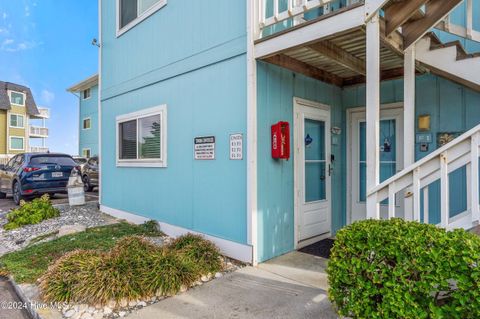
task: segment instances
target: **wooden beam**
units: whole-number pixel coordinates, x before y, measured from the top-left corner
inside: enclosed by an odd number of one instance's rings
[[[406,22],[413,16],[414,16],[418,9],[428,1],[426,0],[406,0],[399,2],[395,2],[388,6],[384,10],[385,14],[384,14],[386,22],[385,35],[387,36],[396,30]]]
[[[398,68],[386,70],[381,71],[380,75],[381,81],[385,81],[395,79],[402,78],[404,75],[404,70],[402,66]],[[365,76],[353,76],[355,77],[344,78],[343,81],[343,86],[352,86],[366,83],[366,79]]]
[[[362,75],[366,75],[366,65],[365,61],[351,54],[340,47],[336,45],[332,42],[327,40],[328,41],[324,41],[310,45],[309,48],[326,57],[332,60],[336,63],[349,69],[357,73]]]
[[[446,16],[458,5],[464,0],[430,0],[426,5],[426,10],[424,18],[415,21],[409,22],[404,24],[402,28],[402,32],[404,36],[404,47],[405,49],[412,45],[426,34],[431,28],[435,26]]]
[[[279,66],[304,75],[327,83],[342,87],[343,83],[343,79],[335,74],[322,70],[306,63],[295,59],[283,54],[272,56],[265,59],[263,61]]]

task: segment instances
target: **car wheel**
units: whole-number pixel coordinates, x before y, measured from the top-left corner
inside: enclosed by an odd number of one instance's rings
[[[85,192],[89,192],[92,191],[93,187],[91,185],[89,181],[89,179],[87,175],[86,175],[84,176],[83,176],[82,180],[84,184],[84,190]]]
[[[14,203],[17,205],[19,205],[21,200],[23,199],[21,192],[20,184],[17,182],[15,182],[13,186],[12,192],[13,196]]]
[[[0,192],[0,199],[5,199],[6,197],[6,193],[4,193]]]

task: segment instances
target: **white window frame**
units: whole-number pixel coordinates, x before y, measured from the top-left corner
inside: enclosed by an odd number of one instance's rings
[[[92,122],[91,117],[85,117],[84,119],[83,117],[82,124],[82,130],[90,130],[92,127]],[[88,120],[89,120],[90,125],[89,126],[88,128],[85,128],[85,121]]]
[[[116,0],[116,34],[117,38],[128,31],[141,22],[146,19],[154,13],[162,8],[167,4],[167,0],[161,0],[140,15],[122,28],[121,25],[121,11],[120,13],[121,0]],[[140,10],[137,9],[137,15]],[[137,8],[138,8],[138,1],[137,3]]]
[[[92,94],[91,93],[91,88],[87,88],[81,91],[82,100],[86,100],[90,99]],[[88,90],[88,97],[85,97],[85,92],[87,92]]]
[[[81,156],[87,158],[87,159],[91,157],[91,148],[84,148],[83,147]],[[87,150],[89,154],[89,156],[86,156],[85,153]]]
[[[14,151],[21,151],[25,150],[25,138],[21,136],[17,136],[11,135],[10,134],[8,142],[9,144],[9,150]],[[18,138],[22,139],[22,142],[23,148],[20,149],[12,148],[12,138]]]
[[[116,167],[148,167],[167,168],[167,105],[162,105],[119,116],[116,117]],[[136,120],[137,130],[137,158],[138,156],[138,137],[139,133],[138,120],[147,117],[155,115],[160,115],[161,134],[160,159],[120,159],[119,124],[126,122]]]
[[[25,121],[26,119],[25,115],[16,113],[9,113],[8,118],[9,123],[9,127],[14,128],[25,129]],[[23,119],[23,126],[13,126],[11,123],[11,116],[13,115],[19,117],[20,115]],[[17,119],[17,124],[18,122],[18,117]]]
[[[26,105],[26,93],[22,92],[15,91],[11,90],[8,91],[9,100],[10,104],[16,105],[17,106],[21,106],[25,107]],[[22,94],[24,98],[23,99],[23,104],[19,104],[13,103],[12,102],[11,94],[13,93]]]

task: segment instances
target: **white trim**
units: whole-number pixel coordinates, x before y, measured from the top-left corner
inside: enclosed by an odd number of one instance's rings
[[[257,221],[258,217],[257,194],[257,190],[258,186],[257,181],[257,77],[256,70],[257,62],[254,56],[254,39],[257,37],[256,30],[258,18],[256,16],[258,13],[255,6],[255,0],[246,0],[247,10],[247,194],[247,232],[248,244],[252,245],[253,249],[253,257],[252,264],[256,265],[258,261],[258,230]]]
[[[293,132],[294,134],[293,143],[291,143],[291,151],[293,155],[294,165],[294,241],[294,248],[299,249],[306,246],[310,243],[315,242],[315,239],[330,237],[332,224],[332,204],[331,206],[332,197],[331,176],[326,182],[326,194],[329,207],[328,209],[330,216],[328,216],[330,227],[329,231],[325,233],[319,234],[312,238],[308,238],[304,240],[300,241],[299,227],[300,225],[300,205],[304,201],[300,202],[299,198],[304,196],[304,185],[299,185],[302,181],[298,175],[299,169],[299,165],[304,165],[298,160],[304,157],[299,155],[300,149],[297,142],[303,134],[298,129],[303,126],[298,124],[305,119],[303,118],[297,118],[296,113],[306,113],[305,108],[306,107],[322,110],[328,112],[328,117],[325,129],[327,134],[326,139],[328,141],[325,145],[325,158],[327,167],[331,162],[330,158],[331,152],[330,132],[331,120],[331,106],[317,102],[296,97],[293,97]]]
[[[167,127],[167,106],[164,104],[159,106],[154,107],[122,115],[116,116],[116,129],[115,127],[116,135],[116,167],[152,167],[163,168],[167,167]],[[124,160],[120,159],[119,130],[119,124],[136,119],[137,127],[137,158],[138,156],[138,136],[139,132],[138,127],[138,120],[147,117],[159,114],[161,125],[161,139],[160,144],[161,159],[132,159]]]
[[[136,18],[122,28],[120,27],[121,23],[120,18],[121,20],[120,7],[120,0],[116,0],[116,34],[117,38],[119,37],[150,16],[162,8],[167,4],[167,0],[161,0],[138,16],[138,9],[137,11],[137,18]],[[138,7],[138,1],[137,4]]]
[[[86,117],[82,119],[82,130],[90,130],[92,128],[91,117],[89,116],[90,117]],[[88,128],[85,128],[85,121],[88,120],[89,120],[89,124],[90,124]]]
[[[353,172],[352,168],[353,148],[353,142],[351,141],[352,131],[352,118],[355,113],[366,113],[366,106],[359,106],[361,107],[348,108],[346,111],[346,138],[347,144],[346,153],[347,151],[346,158],[347,186],[346,191],[347,189],[346,200],[347,198],[346,207],[346,221],[347,225],[351,223],[352,210],[353,188]],[[403,102],[397,102],[393,103],[383,104],[379,107],[381,111],[385,111],[397,109],[403,109]]]
[[[99,194],[98,198],[99,204],[100,206],[102,202],[102,196],[103,192],[102,185],[103,187],[102,179],[103,173],[102,175],[103,170],[101,167],[102,163],[104,162],[102,158],[102,121],[101,96],[102,88],[101,84],[102,72],[102,51],[103,53],[102,44],[102,0],[98,0],[98,7],[99,16],[98,27],[99,41],[100,45],[99,47],[98,64],[98,91],[97,95],[98,125],[98,133],[97,131],[98,139],[98,155],[100,159],[98,175],[99,183],[98,190]]]
[[[213,236],[191,230],[181,227],[158,221],[161,231],[172,237],[176,237],[190,233],[200,235],[214,243],[220,250],[222,254],[237,260],[248,263],[252,263],[252,246],[243,244]],[[136,224],[141,224],[152,219],[103,205],[101,205],[99,209],[103,212],[118,218],[123,219]]]
[[[17,106],[25,107],[26,105],[26,97],[27,99],[26,93],[13,90],[8,90],[8,92],[9,100],[10,104]],[[16,93],[21,94],[24,96],[23,101],[25,103],[21,104],[12,103],[11,94],[12,92]]]
[[[10,128],[25,129],[26,125],[25,127],[26,122],[26,118],[25,114],[14,113],[10,113],[9,111],[8,116],[8,125]],[[21,116],[23,118],[22,123],[23,121],[23,126],[12,126],[11,123],[11,116],[13,115],[17,116]],[[17,124],[18,122],[18,117],[17,119]]]
[[[25,137],[20,136],[10,135],[8,141],[8,149],[12,151],[24,151],[25,149]],[[11,141],[12,138],[18,138],[22,139],[22,142],[23,148],[19,149],[12,148],[11,145],[12,144]]]

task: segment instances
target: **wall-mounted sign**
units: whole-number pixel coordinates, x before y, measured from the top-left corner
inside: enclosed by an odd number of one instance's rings
[[[206,137],[198,137],[194,138],[194,156],[195,160],[214,160],[215,158],[215,137],[213,136],[208,136]]]
[[[230,137],[230,160],[242,160],[243,158],[243,135],[241,134],[231,134]]]
[[[416,136],[416,143],[421,144],[421,143],[425,143],[429,144],[433,142],[433,137],[431,133],[417,133]]]

